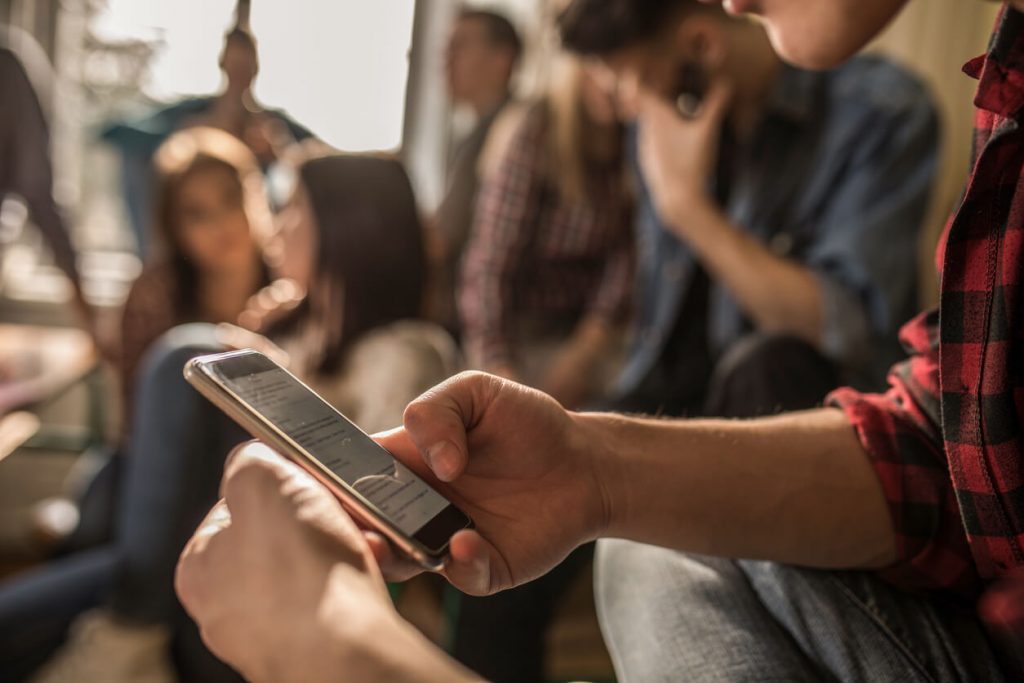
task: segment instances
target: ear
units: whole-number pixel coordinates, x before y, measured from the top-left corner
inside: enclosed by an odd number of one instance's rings
[[[720,69],[725,60],[727,51],[727,31],[720,18],[703,14],[697,14],[687,18],[679,24],[674,36],[675,50],[689,60],[699,63],[706,69],[713,72]]]

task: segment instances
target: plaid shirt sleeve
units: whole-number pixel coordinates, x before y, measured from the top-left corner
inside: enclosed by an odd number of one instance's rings
[[[462,321],[466,352],[471,364],[485,368],[494,368],[511,362],[509,335],[516,274],[526,251],[532,241],[543,194],[543,132],[537,116],[528,116],[511,140],[507,151],[494,175],[483,184],[478,201],[471,240],[464,259],[459,299],[459,310]]]
[[[897,546],[897,562],[882,572],[883,577],[904,588],[913,589],[945,588],[970,592],[976,589],[978,580],[952,483],[941,430],[938,341],[938,310],[922,314],[905,325],[899,334],[910,355],[909,359],[893,367],[889,376],[890,389],[884,394],[862,394],[846,387],[830,394],[828,402],[843,409],[870,459],[887,499]]]

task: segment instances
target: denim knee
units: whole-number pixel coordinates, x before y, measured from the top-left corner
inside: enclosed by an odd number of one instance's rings
[[[206,323],[190,323],[174,327],[156,340],[147,351],[143,358],[139,375],[137,390],[141,390],[146,384],[157,378],[164,379],[181,377],[185,363],[195,356],[223,350],[223,345],[217,341],[216,325]]]

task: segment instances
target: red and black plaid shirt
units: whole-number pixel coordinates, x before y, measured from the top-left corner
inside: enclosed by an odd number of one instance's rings
[[[964,71],[980,80],[975,101],[974,163],[961,204],[948,223],[936,256],[942,277],[939,309],[919,316],[904,327],[900,336],[913,356],[890,371],[890,390],[885,395],[864,395],[845,388],[834,393],[830,399],[846,411],[872,461],[889,503],[900,558],[884,575],[904,588],[950,589],[971,594],[1024,568],[1024,127],[1024,15],[1009,8],[1002,13],[987,54],[968,63]],[[985,604],[999,603],[999,620],[1016,624],[1018,635],[1024,619],[1024,601],[1005,592],[1006,600],[990,595]]]

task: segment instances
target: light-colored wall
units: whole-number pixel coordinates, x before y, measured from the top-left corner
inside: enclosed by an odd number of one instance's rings
[[[968,169],[970,150],[972,118],[972,103],[976,82],[961,72],[961,67],[967,60],[984,52],[999,7],[998,3],[975,0],[912,0],[901,15],[869,49],[881,52],[910,67],[924,78],[931,88],[940,108],[943,126],[940,168],[928,221],[923,231],[921,243],[921,287],[923,303],[932,306],[937,300],[937,278],[934,266],[934,247],[948,215],[958,200]]]
[[[410,173],[421,208],[427,215],[433,212],[443,192],[446,161],[453,137],[458,137],[459,122],[454,118],[447,98],[443,72],[443,52],[453,16],[460,6],[482,7],[504,12],[517,27],[525,43],[525,53],[516,84],[519,94],[534,92],[538,81],[542,80],[545,67],[538,44],[547,41],[548,32],[543,30],[542,0],[419,0],[417,4],[408,84],[402,154]]]

